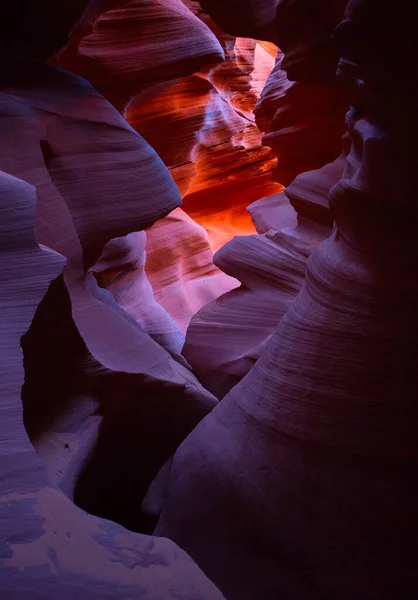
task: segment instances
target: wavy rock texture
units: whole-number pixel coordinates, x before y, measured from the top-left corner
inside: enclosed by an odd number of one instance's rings
[[[249,206],[248,210],[259,233],[284,230],[285,239],[289,236],[305,249],[301,259],[303,263],[311,249],[331,233],[334,218],[329,208],[328,192],[341,176],[345,161],[344,153],[331,164],[324,164],[334,159],[341,151],[341,137],[346,128],[343,116],[347,106],[347,92],[336,85],[330,75],[330,67],[335,68],[337,62],[326,36],[332,33],[332,23],[337,22],[338,4],[328,11],[319,28],[313,32],[306,30],[305,17],[299,31],[295,29],[298,19],[310,3],[303,2],[293,3],[289,10],[279,3],[277,9],[295,33],[290,38],[277,19],[274,26],[281,35],[288,54],[278,51],[275,65],[260,96],[255,105],[250,103],[248,114],[253,111],[259,128],[267,133],[263,138],[263,144],[271,145],[278,157],[277,167],[273,175],[276,180],[289,185],[284,192],[267,196]],[[220,268],[242,282],[241,287],[205,307],[193,320],[186,339],[185,354],[206,385],[221,397],[250,370],[288,307],[288,300],[299,291],[303,278],[303,267],[301,263],[292,293],[282,289],[283,283],[279,278],[272,287],[268,271],[249,285],[248,278],[241,279],[242,269],[240,242],[232,242],[214,259]],[[286,242],[282,250],[268,260],[269,270],[273,273],[282,273],[288,249]],[[253,252],[262,261],[264,244],[255,236],[244,243],[254,244]],[[238,100],[232,99],[242,114],[246,112],[249,95],[237,94]],[[282,68],[283,62],[291,67],[301,81],[291,82]],[[241,54],[243,63],[250,64],[248,46],[243,44]],[[227,62],[213,68],[215,74],[229,71]],[[227,92],[228,75],[217,77]],[[317,72],[317,80],[311,80],[309,68]],[[210,343],[216,345],[218,352],[209,352]],[[218,15],[222,7],[215,6],[212,16]],[[306,57],[303,48],[309,48],[313,56]],[[252,324],[243,329],[243,320]],[[257,10],[257,3],[253,2],[251,10]],[[281,233],[277,239],[279,247],[282,242]],[[313,15],[313,21],[318,21],[318,15]],[[267,305],[258,304],[264,298]],[[271,297],[267,300],[266,289]]]
[[[246,204],[271,193],[279,191],[281,187],[271,181],[271,173],[275,166],[275,160],[271,151],[262,147],[260,133],[255,125],[253,111],[257,99],[273,65],[272,46],[268,51],[254,40],[236,39],[223,33],[207,19],[225,51],[225,61],[188,78],[156,86],[133,99],[126,112],[128,121],[156,150],[169,168],[182,194],[184,210],[208,231],[212,247],[216,249],[237,234],[253,233],[254,229],[245,208]],[[160,131],[167,131],[167,136],[162,137]]]
[[[234,1],[204,0],[202,6],[226,32],[236,35],[272,41],[280,47],[273,70],[254,111],[259,129],[265,133],[263,144],[272,148],[279,159],[273,180],[288,186],[297,175],[307,170],[316,169],[337,158],[340,151],[340,140],[345,128],[344,117],[347,107],[347,94],[336,85],[334,76],[338,59],[330,41],[332,31],[343,16],[346,0],[327,0],[319,5],[313,0],[298,0],[291,2],[280,0],[248,0],[244,3]]]
[[[36,223],[36,240],[65,256],[67,261],[63,277],[50,291],[25,340],[24,346],[28,375],[25,387],[25,423],[35,446],[49,440],[53,450],[49,454],[53,464],[65,464],[68,457],[62,434],[82,436],[93,415],[100,415],[103,421],[88,430],[93,438],[80,440],[80,457],[74,457],[69,491],[83,507],[94,513],[120,521],[132,529],[141,529],[140,501],[152,479],[181,441],[217,401],[202,387],[175,352],[179,345],[178,330],[153,300],[145,277],[136,280],[147,299],[141,315],[135,310],[135,320],[118,306],[110,292],[99,287],[90,269],[96,264],[105,245],[113,238],[119,238],[148,226],[178,205],[179,195],[164,165],[154,152],[88,83],[75,76],[33,61],[10,59],[8,69],[4,68],[2,84],[2,137],[6,151],[0,155],[0,167],[36,185],[38,196]],[[163,341],[176,360],[146,332]],[[84,448],[90,444],[93,448],[87,462]],[[63,381],[74,381],[66,392],[62,389]],[[79,412],[78,421],[70,414]],[[57,366],[50,373],[50,363]]]
[[[271,229],[278,231],[285,227],[295,227],[297,223],[297,215],[284,191],[258,200],[247,207],[247,210],[250,214],[255,227],[258,233],[266,233]]]
[[[284,185],[289,185],[297,175],[305,171],[319,168],[337,157],[341,149],[341,138],[345,130],[344,114],[347,108],[347,97],[345,92],[331,82],[289,81],[283,68],[285,55],[279,53],[273,70],[254,111],[258,127],[265,132],[262,143],[273,149],[278,158],[278,163],[273,178]]]
[[[262,353],[280,320],[301,288],[304,278],[306,260],[311,248],[289,233],[271,231],[262,235],[237,237],[217,252],[214,259],[217,266],[225,272],[237,278],[241,283],[240,288],[225,294],[199,311],[192,320],[188,329],[183,353],[193,366],[206,388],[221,398],[248,373]]]
[[[213,254],[206,231],[178,207],[166,217],[156,222],[152,228],[147,231],[147,262],[146,269],[156,300],[169,313],[181,330],[185,333],[191,318],[202,307],[219,296],[237,286],[239,282],[217,268],[213,262]]]
[[[240,287],[225,294],[205,306],[194,316],[188,329],[183,353],[199,376],[205,387],[221,398],[248,373],[260,356],[295,296],[300,290],[305,277],[306,260],[313,248],[331,234],[333,222],[333,215],[329,206],[328,195],[331,188],[341,178],[345,164],[344,153],[339,159],[317,171],[308,172],[298,176],[285,192],[259,200],[248,208],[258,232],[263,235],[236,238],[221,248],[214,257],[215,264],[224,272],[240,281]]]
[[[86,78],[107,98],[121,110],[126,107],[130,99],[148,87],[163,81],[174,79],[194,73],[209,63],[223,59],[223,52],[216,38],[206,26],[179,0],[134,0],[122,2],[117,0],[99,4],[99,18],[94,22],[91,32],[84,36],[85,30],[82,25],[74,33],[72,41],[58,57],[58,65]]]
[[[198,132],[192,156],[195,167],[195,174],[183,199],[184,209],[198,222],[208,230],[212,246],[216,250],[235,235],[254,233],[253,227],[245,209],[247,204],[263,196],[279,191],[281,187],[271,181],[271,173],[276,163],[273,154],[261,145],[261,135],[255,124],[253,110],[262,88],[273,65],[273,57],[259,44],[254,41],[225,35],[214,28],[225,51],[225,61],[209,70],[206,76],[213,86],[206,109],[204,125]]]
[[[337,230],[313,251],[308,261],[305,285],[280,323],[270,343],[253,369],[194,431],[174,456],[168,497],[157,531],[181,542],[231,599],[270,598],[380,598],[409,597],[416,584],[417,488],[414,474],[418,455],[417,439],[416,282],[411,280],[408,257],[417,256],[416,208],[410,198],[415,185],[417,115],[414,107],[418,93],[416,73],[412,71],[396,90],[391,84],[407,50],[414,59],[418,54],[411,16],[404,4],[394,20],[392,3],[352,1],[337,36],[344,59],[339,67],[351,90],[352,109],[347,117],[351,145],[342,179],[330,192]],[[387,63],[382,50],[390,35],[404,39]],[[391,171],[390,183],[384,175]]]
[[[206,303],[237,285],[236,282],[213,266],[213,252],[208,235],[204,228],[179,208],[167,217],[157,222],[147,233],[147,257],[146,269],[158,301],[169,313],[184,332],[194,314]],[[186,193],[195,173],[195,167],[191,157],[196,141],[196,133],[204,125],[206,108],[212,87],[208,81],[199,75],[195,75],[155,87],[133,99],[126,112],[127,120],[157,151],[169,169],[182,194]],[[161,137],[161,131],[165,131],[166,135]]]
[[[91,269],[100,286],[110,291],[118,304],[160,345],[179,359],[184,342],[184,337],[168,313],[155,299],[152,286],[145,273],[146,254],[145,249],[147,237],[144,231],[132,233],[122,238],[114,238],[106,245],[100,258]]]
[[[223,33],[208,17],[199,13],[195,2],[187,2],[188,7],[201,17],[219,39],[225,54],[225,61],[186,78],[158,85],[135,97],[128,106],[126,116],[129,122],[157,151],[169,169],[182,194],[184,210],[208,232],[212,249],[216,250],[235,235],[250,234],[255,231],[244,205],[268,194],[280,190],[281,186],[271,182],[271,173],[275,165],[272,153],[261,145],[261,136],[254,122],[253,109],[272,67],[276,50],[273,45],[262,45],[253,40],[236,39]],[[193,255],[182,251],[182,265],[172,261],[173,270],[170,275],[166,266],[167,282],[172,280],[176,273],[189,273],[184,278],[184,291],[176,284],[176,296],[171,302],[172,283],[165,291],[160,283],[166,276],[161,276],[162,264],[148,260],[147,271],[158,299],[185,331],[191,318],[203,305],[236,286],[236,282],[213,267],[206,236],[197,237],[198,229],[194,227],[193,238],[205,252],[198,257],[199,267]],[[167,222],[173,240],[184,236],[184,223],[170,218]],[[148,232],[148,247],[153,245],[154,229]],[[171,252],[166,245],[170,257],[178,255],[178,248]],[[155,231],[160,245],[159,227],[163,225],[157,224]],[[207,256],[206,265],[201,261]]]
[[[216,249],[237,234],[254,233],[254,228],[244,206],[250,202],[281,188],[269,179],[275,164],[273,153],[262,146],[260,133],[254,123],[253,108],[273,65],[275,50],[272,44],[258,44],[252,40],[236,39],[223,33],[201,10],[196,2],[138,1],[100,0],[91,5],[73,31],[69,46],[54,59],[56,64],[87,78],[121,111],[126,107],[126,116],[129,122],[155,149],[169,168],[181,192],[187,214],[207,230],[212,248]],[[183,277],[183,291],[178,285],[171,303],[163,304],[184,331],[194,313],[206,302],[231,289],[237,283],[214,269],[206,233],[200,228],[200,257],[188,256],[182,251],[182,265],[172,261],[178,250],[170,249],[171,279],[179,272],[191,273],[196,268],[196,283],[192,276]],[[185,236],[185,219],[172,219],[166,222],[172,238],[177,225],[177,238]],[[149,259],[146,270],[152,282],[161,279],[159,270],[167,268]],[[159,240],[153,241],[154,228],[148,232],[148,258]],[[203,257],[207,258],[204,286],[201,279]],[[198,227],[193,227],[193,238],[197,243]],[[157,298],[169,299],[168,289]]]
[[[76,507],[61,493],[51,487],[44,466],[30,443],[23,426],[20,395],[24,374],[19,340],[29,327],[35,310],[49,283],[61,270],[65,261],[63,257],[37,244],[33,233],[36,193],[34,187],[5,173],[0,173],[0,201],[2,212],[0,227],[0,266],[1,306],[0,337],[2,349],[0,388],[2,415],[0,438],[2,453],[0,487],[1,516],[0,521],[0,587],[5,598],[17,600],[23,597],[48,599],[82,597],[87,599],[136,597],[169,599],[176,595],[196,599],[219,600],[223,597],[198,569],[187,555],[168,540],[133,534],[110,522],[88,515]]]

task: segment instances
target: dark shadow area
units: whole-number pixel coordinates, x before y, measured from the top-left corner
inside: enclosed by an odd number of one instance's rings
[[[155,476],[190,431],[192,417],[196,423],[206,415],[196,405],[196,400],[183,386],[166,383],[141,374],[113,373],[104,368],[91,356],[72,319],[70,299],[62,275],[52,283],[37,310],[31,326],[21,341],[24,356],[25,378],[22,394],[25,427],[34,446],[46,463],[52,482],[81,508],[95,515],[115,521],[133,531],[151,534],[157,521],[141,511],[141,502]]]

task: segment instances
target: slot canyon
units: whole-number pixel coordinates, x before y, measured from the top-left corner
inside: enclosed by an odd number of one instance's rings
[[[417,597],[418,321],[413,267],[418,258],[418,210],[414,195],[417,159],[418,44],[412,0],[114,0],[0,0],[0,600],[413,600]]]

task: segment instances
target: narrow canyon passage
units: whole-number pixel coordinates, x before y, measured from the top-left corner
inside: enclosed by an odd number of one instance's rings
[[[255,123],[254,109],[274,64],[277,48],[270,44],[267,51],[262,44],[252,40],[227,36],[212,25],[225,53],[224,61],[185,78],[152,88],[132,100],[125,113],[127,120],[155,149],[168,167],[182,195],[184,211],[207,230],[213,251],[217,250],[236,235],[244,235],[256,232],[246,207],[254,201],[282,190],[282,186],[272,181],[271,176],[277,161],[272,151],[261,145],[262,134]]]
[[[415,69],[418,47],[411,5],[403,0],[277,0],[39,0],[35,2],[0,1],[0,600],[326,600],[414,600],[417,581],[418,368],[415,266],[418,222],[415,188],[418,83]]]

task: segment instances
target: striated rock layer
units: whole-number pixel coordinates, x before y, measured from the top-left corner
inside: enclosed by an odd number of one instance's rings
[[[206,388],[219,397],[224,396],[253,366],[266,346],[278,323],[302,285],[304,279],[305,265],[310,249],[289,233],[271,231],[261,235],[237,237],[222,248],[215,256],[215,262],[219,268],[240,280],[241,286],[237,290],[233,290],[207,305],[196,314],[187,330],[186,343],[183,351]]]
[[[168,172],[153,150],[135,133],[117,112],[84,80],[36,61],[10,58],[3,65],[0,100],[2,112],[0,127],[4,146],[0,158],[0,167],[36,186],[38,198],[35,227],[37,242],[60,253],[67,261],[62,277],[52,285],[23,341],[27,377],[24,390],[25,425],[34,444],[44,458],[54,481],[84,508],[98,515],[120,521],[131,529],[144,529],[140,502],[153,478],[181,441],[217,402],[191,373],[185,360],[179,356],[182,335],[170,318],[155,301],[145,275],[136,273],[135,290],[143,295],[141,307],[130,305],[128,292],[122,299],[132,316],[120,309],[110,292],[99,287],[93,271],[100,281],[109,265],[109,248],[121,242],[116,239],[101,252],[110,239],[131,235],[124,240],[145,242],[144,233],[130,234],[148,226],[180,204],[179,195]],[[133,243],[132,251],[144,251]],[[118,294],[124,291],[119,280]]]
[[[378,599],[408,598],[417,584],[416,553],[418,491],[414,474],[418,458],[417,435],[416,284],[410,276],[410,257],[417,257],[417,216],[411,193],[415,186],[417,114],[414,107],[418,93],[416,73],[405,69],[404,56],[418,57],[409,3],[394,8],[391,2],[355,0],[348,3],[346,15],[335,35],[343,56],[339,69],[350,90],[352,107],[347,116],[350,147],[342,177],[329,193],[336,222],[335,231],[312,252],[308,260],[305,284],[278,326],[266,349],[248,374],[199,425],[177,451],[172,464],[168,492],[157,531],[183,545],[231,600],[270,598],[309,599],[313,598]],[[388,39],[400,40],[387,61],[383,50]],[[393,84],[399,69],[402,74],[398,88]]]
[[[156,300],[171,316],[182,332],[186,331],[192,317],[204,305],[238,285],[238,281],[216,268],[213,262],[213,254],[206,231],[185,213],[181,208],[177,208],[166,217],[158,221],[147,232],[147,258],[146,269],[153,291]]]
[[[86,78],[119,109],[123,110],[132,98],[148,87],[164,81],[192,74],[208,63],[219,61],[223,58],[223,52],[215,36],[180,0],[133,0],[129,1],[112,0],[106,3],[99,3],[98,15],[89,29],[82,20],[73,32],[72,41],[59,55],[57,61],[60,66]]]
[[[330,71],[336,68],[337,60],[330,48],[329,35],[341,9],[336,5],[326,12],[320,28],[306,31],[305,21],[300,25],[301,31],[295,30],[298,17],[308,7],[301,2],[288,8],[279,2],[277,9],[295,35],[289,37],[281,22],[276,21],[274,26],[288,52],[278,51],[275,65],[254,108],[255,118],[260,129],[267,132],[263,138],[263,144],[271,145],[278,157],[278,164],[273,176],[288,186],[284,192],[267,196],[250,205],[248,210],[259,233],[280,232],[278,236],[270,235],[278,244],[279,250],[266,260],[264,239],[256,237],[239,242],[232,242],[214,259],[221,269],[241,281],[239,288],[207,306],[193,319],[186,338],[185,353],[205,384],[221,397],[250,370],[288,307],[288,301],[299,291],[304,275],[304,263],[312,248],[330,234],[333,224],[333,216],[329,207],[328,194],[330,189],[341,177],[345,162],[345,153],[335,159],[341,151],[341,137],[346,128],[343,116],[347,106],[347,91],[337,84],[335,75]],[[288,254],[288,241],[281,245],[286,238],[303,249],[297,283],[289,296],[280,278],[272,288],[270,274],[293,268],[282,258]],[[242,269],[241,247],[243,243],[252,244],[253,264],[265,260],[269,266],[261,278],[259,274],[250,284]],[[287,65],[300,81],[289,81],[282,65]],[[209,349],[212,343],[220,350],[212,354]],[[222,8],[216,5],[213,14],[217,16]],[[256,10],[258,6],[254,2],[250,10]],[[309,57],[304,52],[308,47],[310,51]],[[316,79],[312,78],[311,69],[316,75]],[[252,324],[243,328],[243,322]]]
[[[159,246],[159,239],[152,239],[161,232],[155,228],[148,231],[146,271],[157,292],[157,300],[162,302],[181,329],[185,330],[193,314],[207,302],[235,286],[236,282],[213,267],[211,253],[235,235],[253,233],[254,227],[245,208],[246,204],[282,188],[271,181],[271,173],[276,163],[272,151],[262,146],[260,133],[254,122],[253,109],[274,62],[275,47],[224,34],[201,10],[196,2],[137,1],[103,0],[92,4],[74,29],[68,46],[54,58],[54,63],[87,78],[125,115],[129,122],[155,149],[168,167],[182,194],[186,213],[205,229],[210,236],[189,221],[187,227],[200,248],[199,257],[181,252],[181,260],[176,249],[166,246],[169,257],[168,264],[163,265],[152,257],[154,247]],[[170,239],[184,239],[186,219],[168,219],[166,226]],[[173,287],[164,290],[160,282],[162,269],[168,282],[180,272],[189,273],[176,288],[174,297],[169,300]]]
[[[261,137],[254,122],[253,109],[274,63],[274,47],[224,34],[199,8],[196,2],[155,0],[122,2],[118,0],[95,3],[73,31],[70,43],[55,59],[56,64],[85,77],[121,111],[127,108],[126,116],[135,129],[155,148],[171,171],[185,199],[185,211],[206,228],[215,249],[236,233],[252,233],[253,229],[245,211],[246,204],[279,189],[269,178],[275,163],[273,153],[261,145]],[[228,180],[228,185],[219,185],[220,172],[227,169],[222,178]]]
[[[0,201],[2,212],[0,227],[0,263],[1,309],[0,336],[2,353],[0,387],[2,414],[0,437],[2,452],[0,486],[0,546],[1,550],[0,587],[4,596],[11,600],[18,600],[23,597],[49,599],[82,597],[88,599],[111,597],[121,599],[140,594],[144,598],[172,598],[174,594],[184,597],[221,600],[222,596],[197,568],[188,556],[168,540],[133,534],[110,522],[89,515],[74,506],[62,493],[51,487],[45,468],[31,444],[23,427],[20,394],[24,376],[20,346],[20,339],[29,326],[35,310],[49,283],[63,269],[64,257],[37,245],[33,232],[36,195],[35,188],[1,171],[0,176]]]
[[[328,200],[329,189],[341,178],[345,163],[345,154],[335,161],[317,171],[308,172],[298,176],[285,192],[259,200],[247,208],[260,235],[235,238],[216,253],[213,261],[223,271],[241,282],[240,286],[203,307],[193,318],[187,332],[183,353],[199,376],[203,384],[221,399],[255,364],[293,299],[300,290],[305,278],[306,261],[313,248],[332,232],[333,217]]]
[[[237,234],[253,233],[254,229],[245,208],[248,203],[282,188],[271,181],[271,174],[276,164],[272,151],[262,147],[261,135],[254,122],[253,109],[266,79],[273,65],[273,57],[259,44],[253,40],[236,39],[221,32],[209,21],[219,38],[225,53],[225,61],[187,78],[157,86],[134,98],[126,111],[127,120],[157,151],[169,168],[182,194],[184,210],[208,231],[212,247],[216,249]],[[162,136],[160,131],[166,131],[168,136]]]

